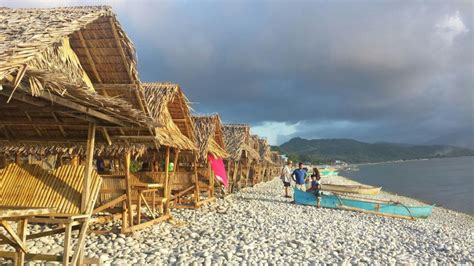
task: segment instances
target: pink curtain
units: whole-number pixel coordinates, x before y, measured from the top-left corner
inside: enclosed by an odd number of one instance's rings
[[[223,183],[225,188],[229,187],[228,186],[228,179],[225,168],[223,160],[215,157],[211,154],[208,154],[208,160],[214,173],[215,173],[216,179],[217,179],[222,183]]]

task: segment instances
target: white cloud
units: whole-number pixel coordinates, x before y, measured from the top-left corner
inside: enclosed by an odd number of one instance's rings
[[[266,137],[271,145],[281,144],[277,142],[283,138],[288,137],[298,131],[297,129],[300,124],[300,122],[293,124],[286,123],[284,122],[266,121],[257,126],[253,126],[251,130],[252,130],[252,134],[256,134],[263,137]]]
[[[436,35],[443,41],[444,41],[447,46],[451,46],[454,40],[458,35],[467,33],[469,30],[464,23],[460,15],[459,10],[453,15],[449,16],[449,15],[446,16],[439,22],[435,25]]]

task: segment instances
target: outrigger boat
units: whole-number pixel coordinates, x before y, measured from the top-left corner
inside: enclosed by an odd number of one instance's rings
[[[326,208],[349,210],[356,211],[378,215],[406,219],[425,218],[429,217],[432,213],[433,206],[409,206],[399,202],[375,200],[357,199],[349,198],[334,194],[332,195],[323,194],[320,199],[320,206]],[[296,204],[316,206],[316,198],[314,194],[310,192],[305,192],[294,188],[294,200]]]
[[[325,169],[323,171],[322,169],[320,173],[322,177],[335,176],[339,175],[337,174],[339,173],[335,170]]]
[[[321,184],[321,190],[326,191],[344,193],[351,193],[369,195],[375,195],[379,194],[382,188],[383,187],[377,187],[358,185],[347,185],[325,184]]]

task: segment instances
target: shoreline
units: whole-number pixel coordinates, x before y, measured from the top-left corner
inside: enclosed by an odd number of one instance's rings
[[[419,159],[415,159],[399,160],[388,161],[376,162],[372,162],[360,163],[348,164],[351,165],[359,166],[364,165],[373,165],[382,164],[393,163],[397,163],[414,162],[419,161],[438,160],[455,158],[474,157],[474,155],[470,155],[472,156],[461,156],[443,157],[424,158]]]
[[[472,181],[472,168],[473,156],[462,156],[464,157],[433,159],[420,161],[394,162],[361,165],[357,171],[347,171],[341,170],[339,174],[353,181],[357,180],[359,182],[371,186],[383,186],[384,191],[392,194],[406,196],[428,205],[432,205],[453,211],[463,213],[470,216],[474,216],[474,211],[470,205],[469,188]],[[440,183],[439,178],[443,175],[452,175],[450,169],[457,169],[457,175],[447,181],[447,185],[451,190],[448,191],[435,185]],[[421,187],[409,186],[413,184],[423,185],[419,182],[427,182],[433,178],[433,182]],[[402,183],[400,187],[395,184],[400,176]],[[452,197],[444,197],[444,192],[451,193]],[[398,175],[396,169],[400,169],[404,176]],[[416,175],[412,178],[406,178],[411,175]],[[453,194],[458,190],[461,194]],[[384,174],[384,171],[390,172]]]
[[[459,215],[464,215],[474,219],[474,215],[456,210],[451,209],[433,204],[427,202],[422,199],[406,196],[393,192],[385,190],[383,187],[381,193],[371,197],[387,200],[397,200],[409,204],[414,205],[419,204],[433,206],[433,209],[438,209],[443,211],[455,213]],[[366,184],[352,179],[348,177],[337,175],[339,176],[335,176],[335,177],[345,181],[343,184],[373,186],[373,185]],[[328,177],[324,178],[327,179]],[[338,183],[333,183],[336,184]]]

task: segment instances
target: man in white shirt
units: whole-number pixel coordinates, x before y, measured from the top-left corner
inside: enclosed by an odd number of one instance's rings
[[[289,159],[287,162],[287,164],[282,169],[281,175],[281,179],[284,185],[285,189],[285,197],[290,198],[289,192],[291,184],[291,178],[292,180],[291,173],[291,167],[292,163]]]

